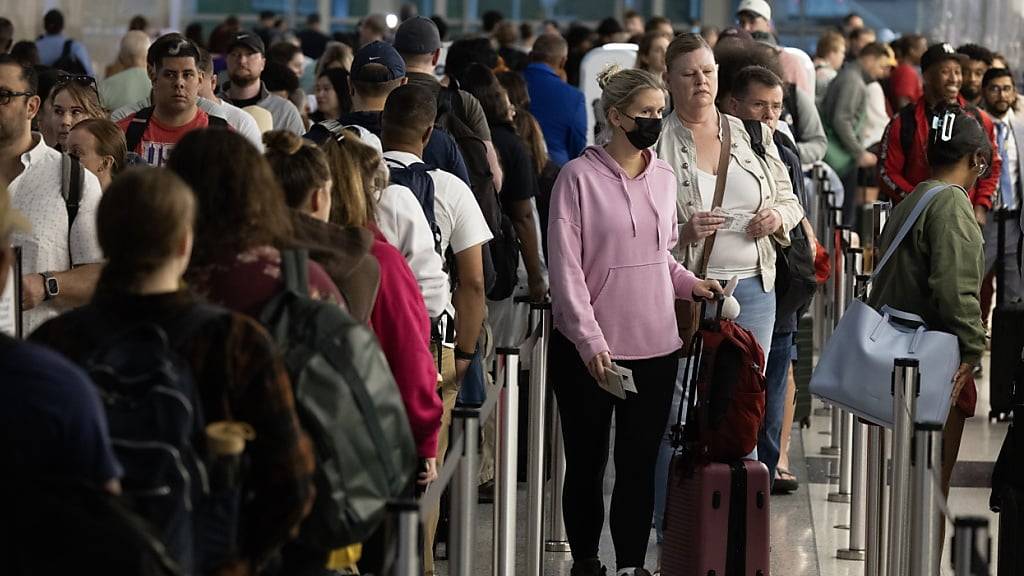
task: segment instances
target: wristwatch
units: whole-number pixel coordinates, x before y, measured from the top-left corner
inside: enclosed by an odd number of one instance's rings
[[[470,352],[466,352],[462,350],[457,346],[455,346],[454,351],[454,356],[455,360],[467,360],[472,361],[476,355],[476,351]]]
[[[57,279],[52,272],[44,272],[39,274],[42,276],[44,285],[44,301],[48,301],[58,296],[60,292],[58,280]]]

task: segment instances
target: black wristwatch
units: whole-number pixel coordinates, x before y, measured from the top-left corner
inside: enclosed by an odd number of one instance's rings
[[[466,352],[462,350],[456,345],[454,348],[454,356],[455,360],[463,360],[472,361],[476,355],[476,351],[470,352]]]
[[[42,276],[44,285],[44,301],[48,301],[53,299],[60,294],[59,284],[57,279],[52,272],[44,272],[39,274]]]

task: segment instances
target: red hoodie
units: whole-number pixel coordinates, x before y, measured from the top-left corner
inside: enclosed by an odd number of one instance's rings
[[[889,123],[882,140],[879,167],[879,177],[881,190],[895,205],[910,194],[919,183],[929,178],[930,172],[926,156],[930,118],[926,111],[925,97],[921,97],[912,107],[916,122],[912,147],[908,150],[904,150],[901,134],[903,121],[909,109],[896,115]],[[989,171],[969,192],[972,205],[991,209],[998,184],[1002,161],[999,155],[993,122],[985,112],[968,105],[963,98],[958,96],[960,106],[980,120],[983,128],[988,136],[993,153]]]
[[[442,405],[437,390],[437,368],[429,348],[430,326],[423,298],[413,273],[400,252],[385,241],[379,231],[374,230],[375,239],[371,252],[380,264],[380,286],[370,318],[370,325],[377,337],[400,390],[420,458],[432,458],[436,456],[438,434],[441,423]]]

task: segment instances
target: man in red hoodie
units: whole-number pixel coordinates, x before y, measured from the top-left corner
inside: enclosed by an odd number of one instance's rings
[[[930,46],[921,59],[924,82],[924,94],[914,106],[906,108],[890,121],[882,141],[879,174],[882,192],[896,205],[912,192],[917,184],[927,179],[929,172],[926,155],[932,112],[941,103],[957,103],[980,121],[990,141],[994,155],[989,170],[969,192],[978,223],[984,226],[997,188],[1002,161],[998,154],[993,122],[987,114],[966,102],[960,94],[962,79],[961,61],[964,57],[947,44],[937,44]]]

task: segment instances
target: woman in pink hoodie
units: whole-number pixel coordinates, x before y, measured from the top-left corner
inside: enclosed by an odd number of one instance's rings
[[[600,78],[603,90],[601,105],[611,133],[608,145],[587,148],[581,157],[564,165],[553,190],[548,228],[550,284],[555,327],[550,350],[550,376],[558,402],[566,456],[564,518],[574,560],[571,576],[599,576],[606,572],[597,557],[604,516],[603,479],[607,459],[612,413],[616,418],[615,466],[617,474],[610,512],[618,575],[647,576],[644,566],[653,511],[654,472],[659,443],[669,414],[680,347],[673,300],[709,297],[722,291],[717,281],[698,279],[674,259],[669,250],[677,243],[676,180],[672,169],[649,149],[659,137],[665,103],[664,88],[658,77],[641,70],[607,71]],[[631,371],[636,393],[628,392],[621,399],[604,388],[613,388],[624,368]]]

